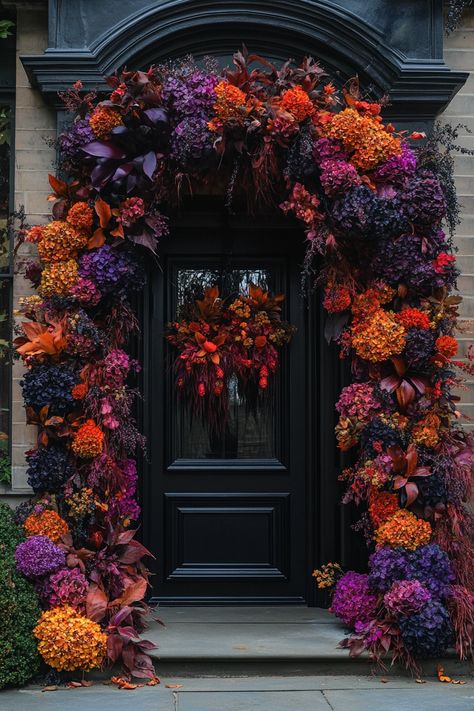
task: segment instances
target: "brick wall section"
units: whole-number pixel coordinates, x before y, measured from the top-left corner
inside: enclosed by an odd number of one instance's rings
[[[56,113],[46,106],[40,94],[32,89],[19,58],[19,54],[40,53],[48,46],[47,25],[47,12],[45,10],[19,9],[17,20],[16,102],[15,151],[15,207],[24,206],[29,224],[41,223],[47,220],[49,209],[46,199],[48,194],[48,173],[54,171],[55,150],[47,145],[47,140],[55,137]],[[34,427],[25,425],[25,413],[19,384],[23,371],[22,365],[17,360],[13,368],[12,439],[12,488],[8,497],[9,503],[15,503],[25,496],[29,490],[26,483],[24,453],[36,442],[36,431]],[[29,283],[17,276],[14,281],[14,304],[22,296],[32,293]],[[24,246],[18,257],[23,259],[31,253],[31,246]]]
[[[45,141],[55,137],[55,113],[46,106],[40,94],[31,88],[18,55],[42,52],[47,45],[47,13],[43,10],[19,9],[17,25],[17,85],[16,106],[15,201],[17,206],[24,205],[30,225],[46,221],[49,213],[47,201],[47,176],[54,168],[55,152]],[[473,132],[472,136],[462,130],[461,144],[474,150],[474,8],[466,12],[462,26],[445,40],[445,56],[447,64],[453,68],[471,72],[470,77],[464,88],[455,98],[442,118],[452,123],[465,123]],[[462,222],[457,231],[456,241],[459,251],[458,259],[462,274],[458,284],[464,299],[461,309],[461,316],[465,322],[474,317],[474,157],[460,155],[456,160],[456,180],[463,207]],[[24,453],[36,442],[35,428],[25,425],[25,416],[19,383],[24,369],[16,362],[13,373],[13,478],[11,492],[0,488],[0,498],[5,495],[12,504],[24,498],[28,491],[26,483]],[[474,419],[474,379],[461,394],[463,412]],[[31,292],[29,285],[20,277],[15,277],[14,301]],[[472,333],[460,336],[461,349],[463,356],[469,344],[473,342]],[[30,252],[26,246],[20,254],[20,259]],[[474,428],[474,424],[467,423],[465,427]]]
[[[460,312],[466,331],[460,335],[460,356],[465,357],[467,347],[474,342],[474,156],[456,155],[455,160],[455,172],[457,189],[462,209],[462,221],[457,230],[455,242],[458,249],[458,264],[461,270],[461,276],[458,282],[458,288],[463,297]],[[465,124],[472,134],[461,128],[459,144],[470,149],[474,149],[474,8],[468,8],[465,12],[461,27],[445,39],[445,61],[451,68],[465,71],[469,71],[470,75],[465,85],[452,101],[441,120],[453,124]],[[474,378],[466,382],[466,387],[459,392],[461,399],[460,410],[469,418],[473,418],[472,424],[468,419],[463,420],[467,429],[474,429]]]

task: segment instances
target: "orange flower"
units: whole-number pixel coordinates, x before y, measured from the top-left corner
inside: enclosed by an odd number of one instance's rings
[[[433,413],[429,413],[413,427],[412,437],[415,444],[427,447],[436,447],[438,444],[440,439],[439,434],[439,430],[441,422],[439,416]]]
[[[107,635],[103,632],[98,624],[80,614],[68,605],[43,612],[33,632],[38,641],[38,650],[45,662],[50,666],[58,671],[89,671],[100,666],[105,658],[107,650]]]
[[[430,322],[428,314],[416,308],[407,307],[400,312],[396,314],[397,321],[403,325],[406,329],[411,328],[430,329]]]
[[[83,400],[87,394],[88,390],[88,386],[84,383],[79,383],[72,388],[72,395],[73,399],[78,400]]]
[[[439,353],[447,358],[451,358],[457,355],[458,349],[458,344],[455,338],[447,335],[437,337],[435,344],[436,349]]]
[[[373,489],[369,496],[369,512],[372,523],[375,528],[377,528],[400,509],[397,495],[386,492]]]
[[[90,117],[89,122],[91,128],[94,134],[98,139],[103,140],[109,138],[113,128],[123,124],[122,119],[119,113],[112,108],[99,106],[93,112]]]
[[[414,550],[421,546],[425,545],[430,542],[432,531],[431,527],[428,522],[418,518],[412,513],[405,509],[400,509],[377,528],[375,535],[377,546],[387,546],[404,548],[410,550]]]
[[[92,419],[88,419],[80,428],[75,435],[72,445],[72,449],[76,455],[85,458],[92,458],[102,454],[104,439],[104,434],[100,427]]]
[[[381,362],[401,353],[405,344],[405,328],[395,320],[393,312],[387,312],[379,308],[370,316],[355,324],[352,328],[352,345],[358,356],[371,362]]]
[[[45,510],[39,513],[33,513],[28,516],[24,523],[24,529],[27,536],[34,536],[38,535],[47,537],[55,543],[59,543],[64,535],[69,534],[69,528],[67,524],[55,510]]]
[[[281,98],[281,108],[289,113],[294,117],[296,121],[301,122],[313,114],[315,110],[310,98],[307,92],[303,90],[301,86],[297,86],[284,92]]]
[[[38,252],[40,259],[44,262],[63,262],[75,256],[78,250],[84,248],[87,242],[87,238],[84,233],[80,232],[71,224],[66,221],[55,220],[42,227],[41,232],[41,237],[38,242]]]
[[[70,208],[67,214],[66,221],[78,230],[88,233],[92,228],[94,212],[90,206],[85,202],[77,202]]]
[[[54,262],[46,265],[42,272],[41,281],[39,289],[40,293],[43,297],[48,297],[56,294],[61,295],[67,294],[75,283],[77,279],[78,267],[77,262],[73,259],[69,259],[71,260]]]
[[[244,118],[247,110],[246,103],[246,94],[237,87],[225,81],[220,81],[215,88],[215,92],[217,100],[213,107],[216,117],[208,123],[208,129],[214,132],[219,130],[224,123],[232,119],[241,122]]]
[[[347,150],[353,152],[350,161],[354,166],[364,172],[374,169],[382,162],[401,152],[401,143],[399,139],[390,134],[378,120],[367,114],[362,115],[354,109],[348,108],[339,113],[332,115],[331,121],[324,125],[323,129],[326,136],[340,141]]]

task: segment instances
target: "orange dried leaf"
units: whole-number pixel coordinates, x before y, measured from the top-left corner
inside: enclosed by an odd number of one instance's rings
[[[166,687],[164,688],[177,689],[182,688],[183,685],[181,684],[168,684],[164,686]]]

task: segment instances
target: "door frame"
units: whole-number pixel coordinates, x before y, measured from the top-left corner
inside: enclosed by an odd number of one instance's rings
[[[337,478],[343,462],[336,447],[334,433],[336,418],[334,404],[341,389],[348,380],[347,369],[339,358],[335,345],[328,345],[325,339],[320,294],[316,291],[306,297],[305,330],[306,363],[305,456],[305,523],[307,580],[306,585],[306,600],[301,604],[326,606],[328,602],[327,594],[318,592],[311,576],[312,569],[327,561],[349,562],[354,566],[353,536],[349,535],[346,517],[339,504],[341,488]],[[174,239],[173,232],[188,229],[222,228],[224,223],[234,229],[242,229],[251,222],[252,226],[279,231],[295,230],[304,239],[303,232],[297,223],[276,213],[262,216],[228,215],[211,206],[209,210],[182,209],[171,218],[171,236],[166,239]],[[158,295],[146,287],[139,300],[140,333],[133,350],[139,360],[144,366],[140,375],[140,389],[144,398],[140,400],[137,414],[141,430],[149,442],[152,431],[163,431],[160,423],[154,422],[149,397],[151,376],[149,367],[152,341],[150,325],[157,305],[152,302]],[[146,503],[151,500],[153,488],[152,468],[145,455],[139,462],[139,483],[143,525],[141,535],[142,542],[149,548],[152,539],[152,510]],[[179,598],[151,598],[150,602],[158,602],[162,605],[225,604],[258,604],[259,600],[221,597],[206,600],[180,596]],[[276,604],[295,603],[295,599],[287,600],[279,598]],[[260,601],[260,604],[272,604],[272,599]],[[151,271],[157,268],[157,264],[151,264]],[[153,562],[150,567],[154,571]]]

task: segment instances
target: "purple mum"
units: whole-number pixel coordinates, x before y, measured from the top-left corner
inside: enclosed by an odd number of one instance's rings
[[[369,582],[368,575],[349,571],[337,582],[332,601],[330,611],[340,618],[344,623],[353,628],[358,623],[369,623],[375,616],[376,610],[377,598],[369,589]]]
[[[29,578],[39,577],[53,572],[65,566],[65,552],[48,538],[44,536],[31,536],[17,546],[15,553],[15,559],[18,570],[24,575]]]
[[[423,606],[431,599],[431,593],[417,580],[403,580],[394,582],[391,588],[384,596],[384,602],[388,610],[394,615],[409,616],[420,611]]]

